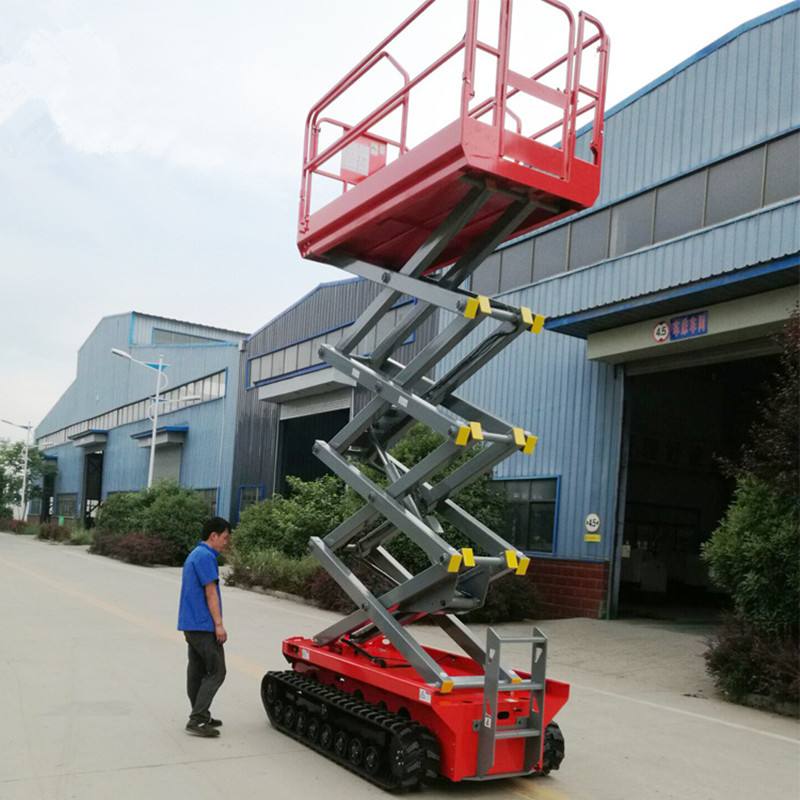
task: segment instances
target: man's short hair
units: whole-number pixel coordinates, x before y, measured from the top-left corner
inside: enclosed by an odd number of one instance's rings
[[[212,533],[220,534],[230,529],[230,524],[226,519],[217,516],[209,519],[204,523],[202,531],[202,540],[207,541]]]

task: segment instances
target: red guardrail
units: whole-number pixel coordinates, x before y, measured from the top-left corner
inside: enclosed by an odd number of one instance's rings
[[[560,11],[567,21],[567,45],[562,55],[530,76],[512,70],[509,64],[513,0],[500,0],[497,46],[478,39],[477,25],[480,0],[466,0],[466,18],[462,34],[455,43],[412,77],[387,48],[438,0],[426,0],[384,39],[311,108],[306,121],[298,229],[304,234],[308,229],[314,175],[341,182],[343,193],[383,166],[387,162],[389,146],[396,148],[399,159],[408,151],[408,129],[411,91],[460,53],[464,52],[460,109],[461,128],[467,118],[479,119],[492,111],[492,126],[497,132],[497,156],[513,159],[513,154],[506,149],[506,117],[513,119],[518,135],[524,127],[522,118],[508,107],[508,100],[521,92],[559,109],[555,120],[527,137],[535,141],[559,130],[558,142],[552,149],[560,151],[560,168],[557,177],[569,181],[575,154],[575,136],[578,117],[593,111],[593,134],[589,149],[594,163],[599,166],[601,156],[609,40],[600,22],[585,12],[579,12],[577,23],[570,9],[558,0],[537,0]],[[385,60],[396,69],[403,81],[402,85],[359,121],[352,124],[324,115],[326,110],[380,63]],[[474,104],[476,60],[478,50],[496,58],[494,94]],[[338,154],[355,144],[375,146],[368,150],[368,164],[359,163],[357,172],[343,164],[339,174],[323,166]],[[598,45],[598,68],[590,86],[582,82],[581,71],[584,54],[592,45]],[[372,129],[398,109],[402,108],[399,136],[391,139]],[[341,135],[320,151],[320,134],[325,124],[341,129]],[[561,67],[565,69],[566,78],[564,88],[553,88],[542,81]]]

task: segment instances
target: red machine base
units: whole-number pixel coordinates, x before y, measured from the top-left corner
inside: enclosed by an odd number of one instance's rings
[[[355,699],[421,724],[433,733],[439,744],[439,773],[452,781],[477,779],[476,769],[479,729],[482,722],[484,697],[482,688],[455,688],[448,692],[442,692],[423,682],[417,673],[388,641],[380,637],[355,647],[342,643],[319,647],[311,639],[297,636],[283,641],[283,653],[295,672],[350,695]],[[541,753],[537,767],[527,773],[523,770],[523,739],[512,738],[497,740],[494,765],[485,778],[498,778],[542,771]],[[526,716],[530,697],[528,691],[504,692],[498,704],[498,733],[505,728],[512,729],[520,717]],[[484,676],[481,667],[470,658],[429,647],[424,648],[451,676]],[[569,684],[546,679],[543,724],[548,725],[569,698]],[[527,679],[529,674],[514,670],[521,678]]]

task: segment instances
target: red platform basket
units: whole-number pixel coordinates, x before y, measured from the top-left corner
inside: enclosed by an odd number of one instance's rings
[[[479,0],[466,0],[466,17],[456,43],[412,77],[388,50],[402,34],[406,36],[438,0],[427,0],[323,97],[310,111],[306,124],[297,244],[303,257],[324,261],[333,250],[390,269],[400,269],[435,228],[450,214],[476,179],[497,189],[492,198],[449,245],[434,268],[453,261],[521,195],[535,201],[535,209],[510,236],[514,236],[593,204],[599,192],[607,61],[609,41],[600,22],[582,11],[576,20],[568,8],[557,0],[536,0],[561,12],[566,46],[562,55],[529,76],[513,69],[511,46],[512,0],[498,0],[497,43],[488,43],[478,38]],[[413,146],[408,146],[409,119],[413,120],[412,92],[457,58],[464,58],[459,114],[452,122]],[[331,107],[380,65],[388,63],[402,76],[403,85],[358,122],[352,124],[329,117]],[[526,130],[527,118],[508,103],[517,95],[546,109],[556,118],[531,133]],[[477,57],[493,59],[494,94],[475,100]],[[312,209],[312,188],[320,177],[341,184],[341,194],[319,209]],[[585,116],[594,123],[586,158],[576,154],[576,122]],[[581,76],[582,61],[595,45],[597,63],[588,86]],[[384,133],[390,114],[397,122],[397,137]],[[336,130],[335,140],[321,148],[320,135]],[[556,74],[564,85],[551,85]]]

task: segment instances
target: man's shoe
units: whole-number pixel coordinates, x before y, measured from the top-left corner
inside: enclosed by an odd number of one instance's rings
[[[209,718],[206,722],[206,724],[214,728],[219,728],[224,724],[221,720],[213,718]]]
[[[186,726],[186,730],[188,734],[206,738],[212,738],[217,737],[221,734],[216,728],[211,726],[210,723],[194,723],[190,721]]]

